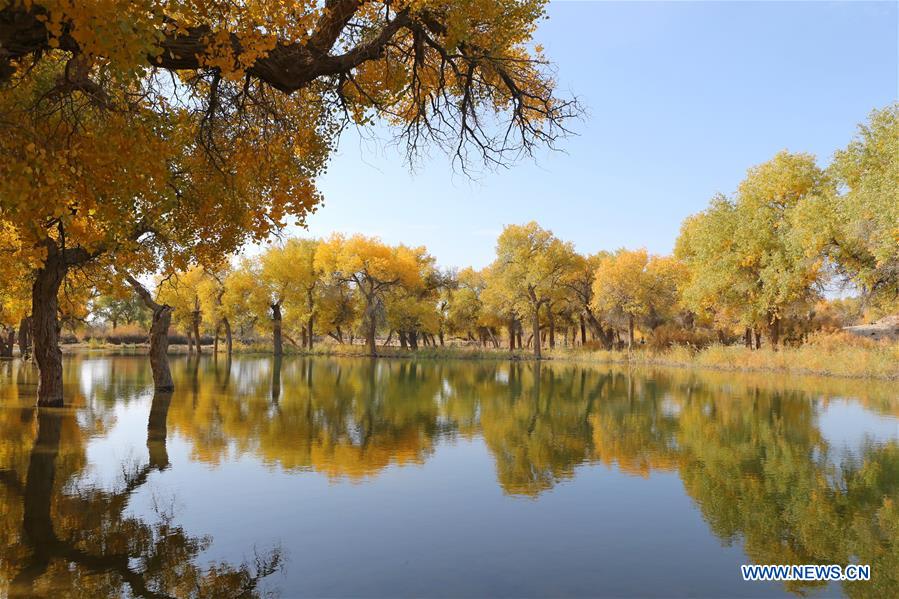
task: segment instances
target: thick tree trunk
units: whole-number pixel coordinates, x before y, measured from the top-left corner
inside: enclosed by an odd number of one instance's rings
[[[187,341],[187,346],[188,344],[187,350],[188,354],[192,354],[194,350],[194,344],[193,337],[192,328],[188,328],[186,333]]]
[[[761,334],[759,330],[755,328],[754,332],[755,338],[755,349],[758,350],[761,348]]]
[[[400,345],[402,349],[407,349],[407,337],[405,331],[399,330],[398,332],[398,336],[400,341]]]
[[[580,315],[580,323],[579,321],[580,329],[581,345],[586,345],[586,325],[585,320],[583,315]]]
[[[25,317],[20,322],[18,334],[18,342],[21,360],[29,359],[31,352],[31,332],[32,322],[31,317]]]
[[[373,310],[371,310],[369,314],[369,322],[367,323],[366,340],[369,350],[369,354],[373,357],[377,356],[376,339],[377,325]]]
[[[509,337],[509,347],[510,351],[514,351],[516,346],[515,339],[516,332],[515,323],[514,319],[510,320],[508,325]]]
[[[168,332],[171,324],[172,308],[167,305],[157,305],[154,309],[149,336],[149,354],[155,389],[161,391],[170,391],[174,389],[174,384],[171,374],[168,358]]]
[[[39,369],[38,406],[63,406],[62,368],[62,355],[59,346],[60,328],[58,320],[58,290],[68,270],[63,256],[55,243],[49,243],[47,255],[44,265],[35,271],[32,293],[32,307],[34,354]]]
[[[126,275],[125,279],[133,288],[145,305],[152,310],[152,320],[149,335],[149,355],[155,390],[161,391],[170,391],[174,389],[174,385],[170,370],[168,359],[168,332],[171,324],[172,308],[166,304],[161,305],[155,302],[147,289],[131,275]]]
[[[418,344],[417,333],[414,331],[410,331],[407,335],[408,341],[412,350],[418,350]]]
[[[747,348],[752,349],[753,346],[752,341],[752,331],[750,327],[746,327],[744,335],[744,343]]]
[[[540,324],[539,313],[539,304],[533,308],[532,325],[533,332],[532,335],[534,342],[534,354],[537,359],[541,358]]]
[[[273,356],[283,356],[282,326],[282,316],[280,303],[271,304],[272,319]]]

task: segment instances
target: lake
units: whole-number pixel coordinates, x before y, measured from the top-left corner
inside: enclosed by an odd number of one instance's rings
[[[664,369],[642,370],[556,362],[438,361],[250,357],[173,357],[174,394],[154,394],[147,358],[85,353],[64,358],[68,408],[37,411],[33,404],[37,373],[29,363],[0,362],[0,596],[223,596],[275,594],[283,597],[504,596],[822,596],[887,597],[899,594],[899,387],[897,383]],[[744,564],[871,564],[872,581],[840,584],[742,582],[739,565]]]

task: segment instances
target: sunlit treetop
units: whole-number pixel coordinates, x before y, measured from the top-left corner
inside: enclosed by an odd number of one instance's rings
[[[282,119],[301,115],[286,97],[305,89],[326,103],[330,110],[363,124],[378,116],[396,125],[412,152],[424,141],[436,142],[463,160],[471,148],[490,164],[501,161],[542,144],[550,145],[565,132],[564,121],[578,113],[577,103],[555,96],[555,82],[540,47],[531,42],[535,26],[544,16],[545,0],[327,0],[289,2],[210,0],[0,0],[0,83],[28,75],[35,64],[47,60],[75,61],[80,67],[70,69],[67,85],[87,90],[108,84],[134,85],[203,114],[209,132],[233,113],[267,115],[268,124],[283,128]]]

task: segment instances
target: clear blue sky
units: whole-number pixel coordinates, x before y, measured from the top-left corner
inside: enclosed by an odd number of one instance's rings
[[[503,172],[482,174],[475,182],[452,170],[449,160],[436,150],[411,173],[397,150],[362,140],[350,130],[321,183],[327,203],[308,219],[307,235],[325,236],[335,231],[376,235],[390,243],[425,244],[442,266],[484,266],[492,260],[496,236],[505,224],[536,220],[584,252],[623,247],[647,247],[651,252],[670,253],[682,218],[703,208],[715,192],[731,193],[750,166],[766,160],[780,149],[815,153],[823,165],[852,135],[871,110],[897,100],[898,12],[896,2],[553,2],[537,36],[558,68],[559,88],[575,93],[588,108],[587,118],[576,126],[579,136],[564,142],[565,154],[541,154],[536,162],[522,162]]]

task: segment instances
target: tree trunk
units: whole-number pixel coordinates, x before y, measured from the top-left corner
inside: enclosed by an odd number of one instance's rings
[[[515,336],[516,332],[515,323],[514,319],[510,320],[508,325],[509,337],[509,347],[510,351],[514,351],[516,346],[515,341]]]
[[[188,344],[187,350],[188,354],[192,354],[194,350],[194,344],[193,337],[192,328],[188,328],[186,333],[187,341],[187,346]]]
[[[196,344],[196,350],[198,355],[202,354],[202,342],[200,332],[201,313],[198,307],[193,311],[192,318],[192,323],[193,333]]]
[[[407,349],[407,337],[405,331],[399,329],[398,334],[399,338],[401,347],[403,349]]]
[[[58,320],[58,291],[67,271],[65,260],[55,242],[47,243],[47,256],[43,266],[35,271],[34,282],[32,288],[32,307],[34,354],[39,369],[38,406],[63,406],[62,367],[62,355],[59,346],[60,327]]]
[[[554,316],[551,310],[548,309],[549,338],[549,345],[550,349],[555,348],[555,327]]]
[[[750,327],[746,327],[744,335],[744,340],[745,346],[751,350],[753,346],[752,341],[752,331]]]
[[[125,279],[134,289],[144,304],[152,310],[152,321],[149,334],[149,355],[155,390],[170,391],[174,389],[174,385],[169,366],[168,357],[168,332],[171,324],[172,308],[166,304],[161,305],[154,301],[148,290],[138,281],[130,275],[126,275]]]
[[[314,312],[314,298],[312,290],[310,288],[307,292],[307,308],[309,312],[309,316],[306,323],[306,334],[308,342],[308,348],[311,352],[313,348],[313,334]]]
[[[283,356],[282,326],[282,320],[281,307],[280,303],[275,303],[271,305],[272,317],[273,352],[273,356]]]
[[[586,325],[585,320],[583,315],[580,315],[580,327],[581,345],[586,345]]]
[[[214,333],[213,344],[213,357],[217,357],[219,345],[219,341],[221,325],[220,321],[216,326]]]
[[[633,315],[629,315],[628,320],[628,351],[631,351],[633,349],[634,341],[634,319]]]
[[[769,335],[771,346],[774,351],[777,351],[779,340],[780,342],[780,330],[781,320],[778,316],[774,315],[769,319]]]
[[[377,356],[376,341],[377,324],[373,308],[369,312],[369,322],[367,323],[366,340],[369,350],[369,354],[373,357]]]
[[[407,336],[410,346],[413,351],[418,349],[417,337],[417,333],[414,331],[410,331]]]
[[[533,308],[533,320],[532,322],[534,346],[534,354],[537,359],[541,359],[540,323],[539,314],[539,303]]]
[[[26,317],[20,320],[18,335],[18,342],[21,360],[27,360],[30,355],[31,339],[30,341],[32,323],[31,325],[31,317]]]
[[[231,326],[229,321],[225,316],[222,320],[225,332],[226,349],[227,355],[230,358],[232,354],[233,346],[232,331]]]
[[[755,349],[758,350],[761,348],[761,335],[759,330],[755,328],[754,332],[755,338]]]
[[[441,347],[445,347],[444,331],[441,328],[438,333],[439,337],[439,342]]]

